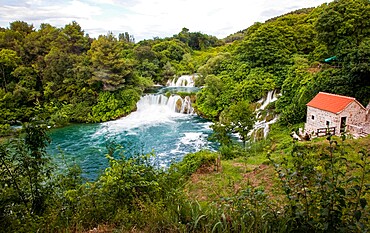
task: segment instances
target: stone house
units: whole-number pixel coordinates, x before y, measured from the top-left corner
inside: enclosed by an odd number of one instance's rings
[[[370,134],[370,103],[367,109],[359,103],[355,98],[322,92],[319,92],[307,105],[307,117],[305,127],[305,133],[318,136],[326,135],[328,129],[331,134],[339,135],[343,132],[347,132],[357,137],[360,136],[364,136]]]

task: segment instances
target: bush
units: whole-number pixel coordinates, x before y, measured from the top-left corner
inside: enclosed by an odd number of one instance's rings
[[[216,165],[217,161],[216,161],[219,155],[216,153],[204,150],[205,151],[200,151],[195,153],[191,153],[186,155],[180,163],[174,164],[171,166],[171,170],[175,170],[176,171],[182,176],[188,177],[189,176],[203,166],[203,167]]]
[[[238,157],[247,156],[247,154],[245,150],[242,146],[234,144],[235,145],[222,145],[219,149],[220,152],[222,156],[222,159],[227,159],[225,160],[233,159]]]
[[[369,219],[369,212],[367,202],[370,184],[368,184],[369,172],[370,165],[368,158],[370,155],[366,150],[361,150],[356,157],[347,153],[348,149],[353,151],[353,148],[348,148],[344,143],[340,144],[335,140],[328,136],[328,144],[327,148],[316,146],[294,144],[290,158],[284,158],[280,163],[270,159],[274,165],[277,172],[288,202],[286,206],[286,215],[290,217],[289,223],[289,227],[292,231],[299,232],[362,232],[366,230]]]
[[[9,124],[0,124],[0,136],[6,136],[11,135],[13,131],[10,126]]]
[[[50,159],[45,150],[48,140],[44,127],[29,124],[24,126],[25,134],[21,138],[17,138],[0,144],[0,222],[2,222],[2,227],[0,231],[8,232],[21,231],[37,231],[39,222],[42,221],[43,214],[46,213],[47,205],[51,190],[49,180],[52,170],[49,161]]]
[[[126,115],[130,113],[136,109],[136,103],[139,101],[141,92],[139,90],[131,89],[124,89],[114,92],[108,92],[108,91],[100,93],[98,99],[98,103],[92,107],[92,113],[90,121],[97,122],[112,120]]]

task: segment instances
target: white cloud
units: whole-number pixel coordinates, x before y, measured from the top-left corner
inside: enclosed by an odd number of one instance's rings
[[[80,1],[75,0],[63,3],[63,4],[48,5],[44,5],[42,1],[32,0],[34,1],[27,1],[23,6],[18,4],[16,5],[4,5],[0,6],[0,10],[2,13],[1,26],[7,26],[8,23],[17,20],[21,20],[30,23],[34,24],[36,26],[42,23],[49,23],[54,26],[61,27],[69,23],[74,20],[78,21],[83,20],[89,20],[95,15],[103,14],[102,13],[99,8],[92,6],[86,4]]]
[[[230,34],[246,28],[256,22],[265,20],[300,8],[317,6],[327,1],[325,0],[281,0],[277,1],[271,0],[248,0],[244,1],[238,0],[129,0],[122,1],[118,0],[73,0],[69,1],[55,0],[51,1],[39,0],[14,1],[6,0],[0,6],[1,17],[0,26],[6,27],[8,23],[17,20],[21,20],[38,25],[43,22],[51,24],[58,27],[62,27],[75,19],[90,36],[96,36],[100,34],[105,34],[109,31],[116,33],[127,31],[135,36],[137,40],[148,39],[157,36],[162,37],[171,36],[180,32],[183,27],[187,27],[192,31],[198,31],[222,38]]]

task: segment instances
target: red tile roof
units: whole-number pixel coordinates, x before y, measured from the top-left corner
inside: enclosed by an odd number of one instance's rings
[[[363,107],[355,98],[333,94],[323,92],[319,92],[308,104],[307,102],[307,106],[313,107],[319,109],[337,114],[343,111],[348,105],[354,101],[356,101],[363,109]]]

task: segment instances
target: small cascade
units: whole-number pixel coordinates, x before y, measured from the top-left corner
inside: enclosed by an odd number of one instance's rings
[[[255,140],[257,135],[258,130],[263,129],[263,138],[266,138],[269,132],[270,131],[269,126],[270,125],[277,122],[278,118],[278,116],[274,116],[274,118],[272,120],[268,121],[265,119],[261,121],[257,121],[254,126],[252,132],[251,130],[250,135],[255,134],[254,138]]]
[[[263,129],[263,137],[266,138],[269,132],[269,125],[270,125],[277,122],[279,116],[275,115],[269,115],[271,114],[268,110],[266,116],[261,117],[262,113],[269,104],[276,101],[279,95],[277,94],[276,90],[273,90],[268,92],[266,97],[261,99],[257,102],[261,104],[261,106],[260,107],[256,109],[256,114],[257,120],[254,126],[252,131],[250,133],[251,135],[254,134],[254,139],[258,138],[257,134],[259,130]]]
[[[268,92],[266,98],[262,98],[257,102],[262,104],[257,110],[257,111],[259,110],[263,110],[271,103],[275,101],[276,101],[278,96],[277,95],[276,90],[273,90]]]
[[[194,87],[195,81],[195,79],[199,76],[196,74],[192,74],[194,75],[183,75],[176,79],[175,77],[173,80],[168,80],[167,85],[167,86],[172,87]]]
[[[168,100],[167,105],[171,111],[179,113],[181,112],[181,105],[183,101],[184,100],[180,97],[182,96],[176,95],[171,95]]]
[[[181,113],[188,114],[193,114],[194,110],[192,107],[191,102],[191,100],[189,96],[186,96],[183,101],[182,104]]]
[[[171,95],[169,98],[164,95],[160,94],[148,94],[144,96],[143,96],[137,104],[137,106],[138,110],[152,106],[156,105],[163,106],[167,107],[169,111],[178,113],[189,114],[193,114],[194,110],[191,104],[191,101],[189,96],[187,96],[183,99],[181,96],[177,95]]]
[[[168,98],[166,96],[162,95],[149,94],[141,97],[140,101],[137,103],[137,107],[140,108],[141,106],[150,105],[166,105],[168,101]]]

